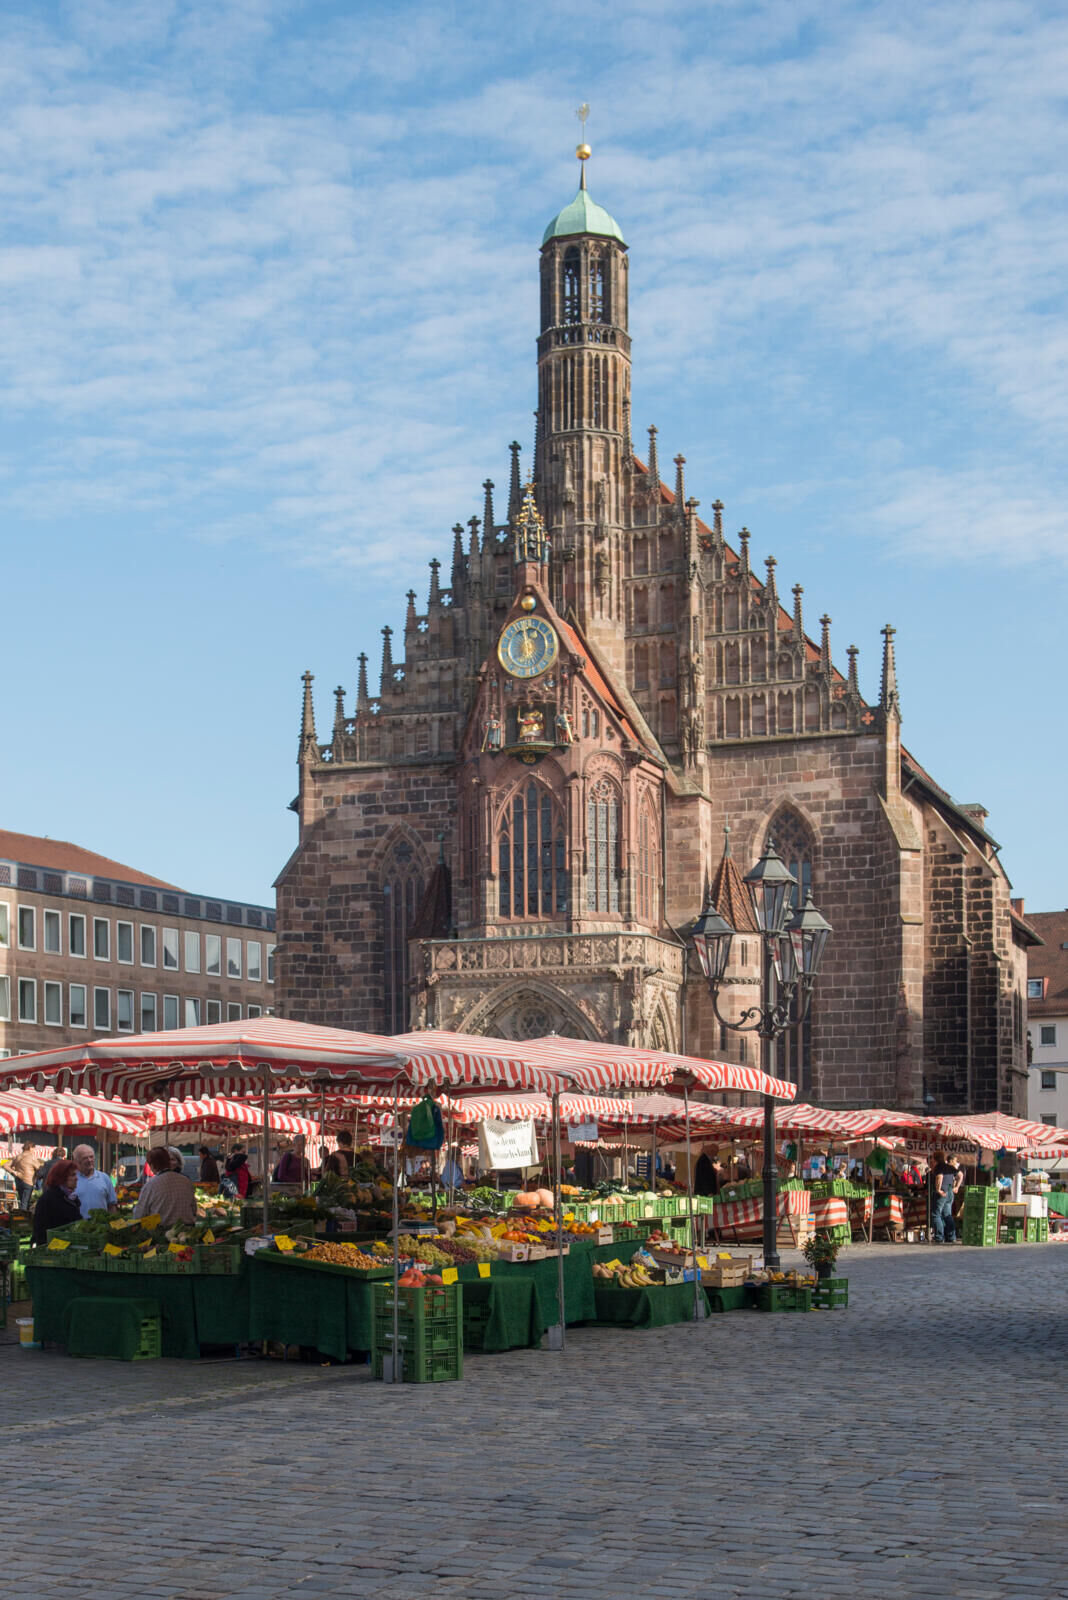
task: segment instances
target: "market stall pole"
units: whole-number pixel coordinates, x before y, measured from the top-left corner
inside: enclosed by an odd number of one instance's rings
[[[691,936],[710,994],[715,1016],[722,1026],[739,1033],[755,1032],[762,1042],[764,1072],[773,1075],[773,1046],[788,1028],[803,1022],[809,1010],[813,986],[831,929],[807,895],[803,907],[798,909],[798,884],[768,838],[762,857],[741,880],[748,892],[748,904],[741,894],[736,899],[747,925],[739,930],[718,910],[710,890],[708,902],[694,924]],[[726,974],[735,933],[754,930],[760,936],[762,955],[761,1003],[743,1010],[736,1021],[722,1015],[717,998]],[[773,1094],[765,1093],[763,1110],[764,1258],[766,1267],[778,1267],[777,1204],[778,1176],[775,1147],[775,1102]],[[729,832],[727,828],[722,883],[737,875],[730,854]]]
[[[565,1287],[563,1248],[563,1211],[561,1181],[560,1093],[557,1088],[552,1096],[553,1153],[554,1163],[554,1199],[556,1222],[557,1266],[557,1286],[559,1310],[558,1340],[556,1330],[549,1329],[549,1347],[564,1349],[566,1340]]]

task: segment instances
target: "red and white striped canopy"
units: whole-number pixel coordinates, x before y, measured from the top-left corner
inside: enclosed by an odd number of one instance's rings
[[[549,1121],[552,1114],[552,1100],[546,1095],[480,1095],[453,1099],[449,1105],[450,1115],[460,1124],[469,1125],[488,1119]],[[561,1119],[566,1123],[580,1123],[602,1119],[621,1120],[625,1118],[630,1102],[613,1098],[562,1093],[559,1098]]]
[[[1040,1122],[1031,1121],[1000,1112],[964,1116],[958,1119],[963,1124],[987,1129],[993,1133],[1014,1136],[1031,1142],[1040,1141],[1050,1144],[1061,1143],[1068,1135],[1065,1131]]]
[[[786,1134],[822,1133],[841,1138],[866,1138],[893,1128],[912,1128],[921,1125],[923,1119],[912,1114],[886,1111],[880,1109],[862,1110],[843,1110],[822,1108],[804,1104],[795,1104],[776,1111],[776,1130]],[[731,1119],[737,1126],[755,1128],[762,1126],[763,1112],[760,1107],[728,1108]]]
[[[412,1083],[421,1087],[492,1088],[550,1094],[556,1090],[574,1087],[568,1074],[560,1070],[555,1059],[539,1047],[543,1041],[524,1042],[422,1029],[413,1033],[391,1036],[389,1041],[408,1056],[408,1075]]]
[[[546,1064],[555,1063],[568,1072],[573,1087],[591,1093],[613,1088],[659,1089],[679,1076],[688,1076],[703,1089],[711,1091],[727,1090],[768,1094],[778,1099],[794,1100],[797,1086],[766,1074],[758,1068],[723,1062],[713,1062],[669,1052],[598,1043],[550,1035],[531,1042],[544,1049]]]
[[[920,1143],[935,1149],[942,1141],[957,1142],[988,1150],[1006,1149],[1024,1150],[1033,1142],[1020,1133],[995,1128],[979,1121],[960,1117],[936,1117],[917,1118],[916,1126],[907,1134],[910,1143]]]
[[[215,1097],[193,1100],[155,1102],[145,1108],[145,1122],[149,1131],[154,1132],[165,1128],[170,1131],[197,1126],[215,1128],[244,1127],[263,1130],[264,1114],[261,1107],[251,1101],[238,1101]],[[275,1132],[308,1137],[318,1136],[319,1124],[309,1118],[277,1109],[272,1102],[269,1115],[270,1129]]]
[[[313,1081],[389,1083],[405,1076],[406,1054],[386,1038],[269,1017],[236,1022],[140,1035],[129,1038],[102,1038],[17,1057],[0,1064],[0,1082],[31,1083],[115,1096],[141,1103],[156,1100],[168,1084],[185,1097],[246,1094],[252,1081],[276,1087],[299,1087]]]
[[[143,1136],[145,1129],[145,1117],[128,1107],[84,1096],[46,1093],[14,1088],[0,1089],[0,1132],[8,1133],[23,1129],[68,1128],[90,1128],[135,1137]]]

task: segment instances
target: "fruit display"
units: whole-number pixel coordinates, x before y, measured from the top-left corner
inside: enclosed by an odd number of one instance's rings
[[[439,1247],[437,1242],[403,1234],[398,1236],[398,1252],[401,1257],[411,1259],[424,1265],[437,1266],[447,1266],[455,1264],[451,1255]]]
[[[320,1242],[300,1252],[301,1241],[295,1241],[294,1250],[301,1253],[303,1260],[309,1262],[321,1262],[333,1265],[363,1270],[380,1268],[381,1263],[379,1258],[365,1253],[356,1245]]]
[[[649,1272],[643,1265],[624,1265],[620,1263],[594,1263],[592,1267],[593,1277],[599,1281],[610,1281],[617,1287],[630,1289],[659,1286],[658,1280],[650,1276]]]

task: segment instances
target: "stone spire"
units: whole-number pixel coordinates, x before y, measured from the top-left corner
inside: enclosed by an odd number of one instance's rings
[[[685,494],[684,469],[686,458],[679,453],[673,460],[676,468],[675,489],[675,511],[678,518],[682,520],[685,514]]]
[[[417,632],[418,621],[416,607],[416,592],[413,588],[407,592],[407,607],[405,625],[406,636]]]
[[[340,685],[335,688],[335,712],[333,728],[333,735],[335,744],[344,736],[346,716],[344,704],[345,690]]]
[[[748,529],[744,526],[739,532],[740,571],[743,582],[747,584],[750,576],[749,544],[751,535]]]
[[[465,583],[466,573],[462,524],[458,523],[453,526],[454,537],[450,581],[454,605],[460,600]]]
[[[657,429],[654,424],[648,428],[649,440],[648,470],[649,478],[649,488],[656,502],[659,498],[659,471],[657,449]]]
[[[468,519],[469,540],[468,545],[469,551],[468,570],[469,576],[475,577],[476,571],[476,566],[479,556],[479,520],[476,515]]]
[[[522,493],[520,475],[520,455],[521,447],[517,440],[510,444],[511,460],[509,497],[508,508],[508,519],[511,524],[518,515],[522,501]]]
[[[723,542],[723,528],[722,515],[724,507],[722,502],[718,498],[712,503],[713,517],[713,526],[712,531],[714,544],[717,549],[721,549]]]
[[[428,609],[438,608],[441,604],[441,597],[439,575],[441,562],[434,557],[429,563],[431,574],[428,599]]]
[[[827,678],[831,677],[832,669],[830,635],[830,630],[832,619],[825,613],[820,617],[821,632],[820,671]]]
[[[793,620],[793,638],[798,643],[803,643],[804,637],[802,603],[803,586],[799,583],[794,586],[792,591],[794,599]]]
[[[383,643],[380,688],[380,698],[389,694],[393,686],[393,675],[394,669],[391,645],[392,629],[388,625],[382,628]]]
[[[300,748],[300,760],[317,754],[317,739],[314,712],[312,688],[314,676],[309,670],[302,675],[303,689],[302,718]]]
[[[369,709],[370,698],[368,693],[367,670],[367,664],[368,658],[365,652],[361,652],[358,658],[358,682],[356,708],[357,715],[366,714]]]
[[[483,537],[483,545],[492,544],[495,531],[495,517],[493,499],[494,482],[488,479],[483,482],[484,496],[484,508],[482,521]]]
[[[857,665],[858,647],[852,643],[847,650],[849,662],[848,673],[848,690],[851,696],[858,700],[860,699]]]
[[[769,607],[769,626],[777,630],[777,613],[778,599],[775,575],[777,561],[775,557],[769,555],[765,561],[767,572],[765,588],[765,597]]]
[[[880,695],[880,708],[886,716],[894,716],[900,720],[900,706],[896,675],[895,651],[893,642],[896,629],[888,623],[881,631],[884,641]]]

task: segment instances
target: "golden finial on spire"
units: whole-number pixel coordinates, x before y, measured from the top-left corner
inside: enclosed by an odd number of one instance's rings
[[[585,140],[585,125],[590,112],[589,103],[583,103],[576,111],[576,115],[581,124],[583,137],[576,149],[576,156],[581,165],[581,173],[580,188],[585,189],[585,163],[590,157],[592,153],[591,147]]]

